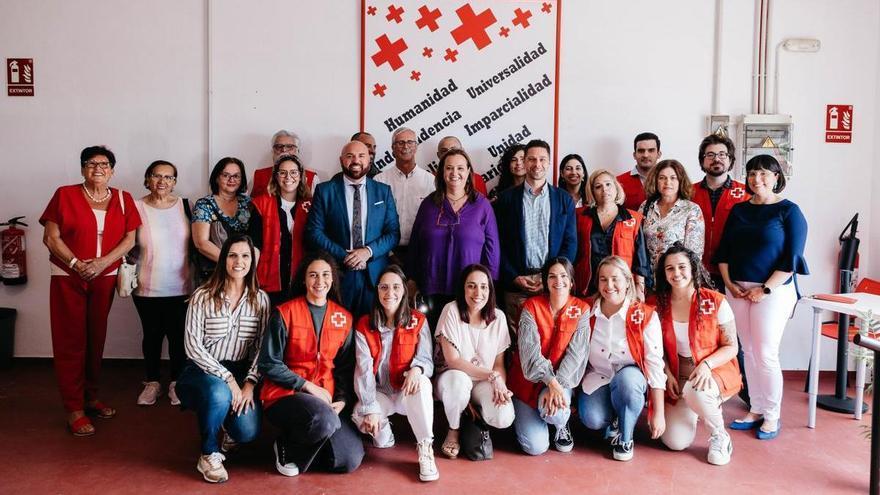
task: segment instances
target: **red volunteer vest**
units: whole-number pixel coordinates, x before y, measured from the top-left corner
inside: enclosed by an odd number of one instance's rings
[[[688,329],[690,349],[696,365],[700,364],[704,359],[714,353],[721,345],[721,332],[717,314],[725,295],[705,288],[700,290],[701,302],[698,306],[695,292],[691,305]],[[712,374],[721,391],[722,397],[727,398],[739,392],[742,386],[742,380],[737,360],[734,358],[726,363],[719,365],[712,370]],[[671,309],[671,307],[660,316],[663,338],[664,356],[674,377],[678,377],[679,369],[679,362]],[[697,334],[696,321],[700,321],[700,328]],[[667,402],[676,403],[668,398]]]
[[[638,210],[641,203],[646,200],[645,192],[639,174],[633,175],[630,170],[616,177],[623,189],[625,194],[625,200],[623,206],[630,210]]]
[[[574,263],[576,288],[579,295],[586,295],[592,275],[590,234],[593,226],[593,219],[590,208],[582,207],[577,210],[576,218],[577,238],[577,252]],[[630,268],[632,264],[636,239],[644,217],[635,210],[627,210],[632,218],[628,220],[616,223],[612,239],[611,254],[621,257]]]
[[[260,288],[268,292],[277,292],[282,290],[280,275],[280,254],[281,240],[280,223],[277,198],[264,193],[252,199],[252,203],[259,213],[262,220],[262,232],[263,244],[257,270],[257,275]],[[292,234],[292,243],[290,255],[292,276],[295,272],[303,255],[304,245],[304,235],[308,214],[311,204],[310,200],[297,201],[294,212],[294,226]]]
[[[703,186],[702,181],[694,185],[694,195],[692,199],[702,210],[705,226],[705,245],[703,257],[703,265],[713,274],[719,274],[717,265],[710,262],[720,242],[727,219],[732,208],[736,204],[749,200],[751,196],[746,192],[745,185],[733,180],[731,188],[724,190],[713,215],[709,190]]]
[[[258,196],[267,193],[273,170],[272,166],[268,167],[257,169],[254,174],[251,192],[251,196]],[[306,184],[310,191],[313,189],[313,183],[316,173],[316,172],[304,168],[305,178]]]
[[[474,172],[472,174],[472,181],[474,190],[480,193],[484,196],[488,196],[488,192],[486,184],[481,175]]]
[[[523,305],[523,310],[528,310],[535,319],[540,339],[541,355],[545,357],[551,362],[553,369],[557,370],[562,359],[577,328],[577,324],[581,317],[589,312],[590,304],[576,297],[571,296],[563,309],[558,313],[555,322],[552,315],[548,295],[540,295],[529,298]],[[538,408],[538,396],[544,387],[544,383],[534,383],[525,378],[518,351],[515,350],[508,375],[508,388],[516,397],[534,408]]]
[[[392,340],[392,348],[389,354],[389,374],[392,387],[396,390],[400,390],[404,381],[404,372],[409,370],[417,349],[419,340],[419,332],[426,319],[424,315],[417,311],[412,311],[411,321],[404,327],[395,328]],[[382,351],[381,333],[370,326],[370,315],[364,315],[359,320],[355,329],[366,339],[373,362],[373,374],[378,373]]]
[[[315,331],[305,297],[299,297],[276,307],[288,331],[283,360],[291,371],[329,391],[332,396],[334,392],[334,359],[347,338],[353,323],[351,314],[339,304],[328,300],[319,343]],[[260,396],[263,406],[267,408],[280,398],[294,395],[295,391],[278,385],[265,378],[262,386]]]

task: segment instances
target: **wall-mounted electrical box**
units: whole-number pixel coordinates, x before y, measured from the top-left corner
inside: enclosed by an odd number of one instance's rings
[[[708,119],[708,130],[707,134],[712,135],[712,134],[733,139],[736,137],[731,134],[733,131],[730,124],[730,115],[710,115]]]
[[[792,178],[793,171],[792,119],[790,115],[778,114],[750,114],[742,116],[740,128],[741,132],[740,138],[741,157],[736,164],[735,177],[741,180],[745,179],[745,166],[749,159],[757,155],[766,154],[775,157],[780,164],[786,178]]]

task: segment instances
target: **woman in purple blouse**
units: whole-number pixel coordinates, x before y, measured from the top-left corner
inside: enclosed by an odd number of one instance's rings
[[[431,328],[435,328],[442,308],[454,298],[459,276],[463,268],[471,264],[480,263],[488,268],[493,278],[497,280],[500,260],[500,252],[496,220],[490,202],[475,190],[472,183],[472,165],[469,156],[463,150],[455,149],[442,155],[435,178],[435,191],[423,200],[414,222],[410,243],[408,273],[416,282],[428,305],[427,317]]]

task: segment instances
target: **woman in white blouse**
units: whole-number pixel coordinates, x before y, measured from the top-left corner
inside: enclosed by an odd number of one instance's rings
[[[657,439],[665,432],[664,406],[663,402],[666,378],[664,368],[661,327],[653,308],[637,299],[632,275],[626,262],[615,256],[609,256],[600,262],[597,270],[598,280],[598,293],[592,314],[594,321],[590,339],[587,371],[584,375],[578,408],[581,421],[587,428],[595,430],[604,429],[606,438],[610,440],[615,460],[627,461],[633,458],[633,430],[645,403],[645,396],[648,391],[649,410],[648,417],[652,438]]]
[[[254,388],[258,381],[257,360],[264,330],[269,316],[270,304],[267,294],[258,288],[255,274],[254,247],[250,238],[243,235],[233,235],[223,243],[215,270],[205,284],[193,293],[187,314],[185,332],[185,350],[191,361],[183,370],[177,384],[177,392],[184,408],[194,410],[198,417],[201,436],[201,454],[196,468],[208,482],[223,482],[229,478],[222,462],[226,459],[220,450],[227,451],[237,443],[249,442],[257,437],[260,427],[260,407],[254,396]],[[217,437],[222,427],[224,431],[222,446]]]
[[[436,394],[442,402],[448,420],[449,430],[441,448],[442,452],[449,458],[456,458],[460,450],[459,435],[460,416],[469,404],[473,403],[485,422],[494,428],[508,428],[514,420],[514,408],[511,400],[512,394],[506,386],[506,374],[503,357],[511,342],[504,313],[495,307],[495,290],[488,269],[482,265],[474,264],[463,269],[456,299],[445,306],[439,319],[435,335],[441,351],[435,360],[440,371],[436,385]]]
[[[645,216],[642,226],[648,252],[652,267],[656,267],[657,260],[674,242],[681,241],[685,246],[702,258],[705,241],[705,225],[700,207],[690,199],[693,195],[693,187],[682,164],[676,160],[662,160],[650,171],[645,181],[646,200],[638,209]]]

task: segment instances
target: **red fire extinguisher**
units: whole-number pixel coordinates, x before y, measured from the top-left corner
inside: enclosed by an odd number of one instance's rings
[[[0,257],[0,278],[5,285],[19,285],[27,283],[26,258],[26,248],[25,231],[16,226],[22,226],[27,227],[27,224],[21,221],[25,216],[19,216],[11,219],[4,223],[0,223],[0,226],[9,226],[9,228],[0,232],[0,247],[2,247],[2,257]]]

